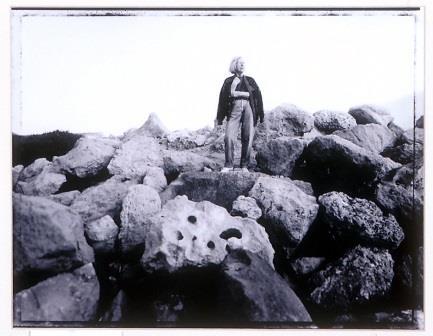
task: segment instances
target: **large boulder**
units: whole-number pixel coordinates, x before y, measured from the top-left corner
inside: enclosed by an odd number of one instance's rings
[[[109,172],[114,175],[118,175],[130,178],[143,177],[146,173],[149,166],[159,167],[163,166],[162,154],[160,146],[158,142],[154,138],[142,135],[137,135],[122,143],[122,145],[116,150],[113,158],[108,165]]]
[[[401,137],[401,140],[403,143],[412,144],[414,143],[424,145],[424,139],[425,137],[423,128],[412,128],[410,129],[405,131]]]
[[[62,172],[71,174],[81,178],[83,178],[97,175],[102,170],[107,167],[114,154],[115,150],[120,144],[119,140],[110,138],[98,137],[81,137],[75,144],[72,150],[71,150],[65,155],[53,158],[53,164]]]
[[[91,222],[85,224],[85,233],[90,245],[91,245],[96,253],[110,253],[115,251],[115,245],[116,241],[119,231],[118,227],[110,216],[107,215]]]
[[[166,188],[167,184],[167,180],[165,176],[164,171],[162,168],[158,167],[147,167],[145,175],[143,179],[143,184],[153,188],[158,192],[162,191]]]
[[[141,260],[142,267],[148,271],[162,270],[172,272],[188,266],[202,267],[221,263],[227,255],[227,250],[239,248],[259,254],[272,268],[274,252],[264,228],[251,219],[230,216],[226,209],[206,201],[197,203],[189,200],[184,196],[179,196],[172,200],[168,201],[164,206],[161,212],[149,218],[149,228],[145,240],[145,250]]]
[[[351,246],[360,244],[370,246],[374,246],[393,249],[397,248],[404,238],[404,234],[393,215],[384,215],[377,205],[370,201],[358,198],[352,198],[345,194],[340,192],[331,192],[320,196],[318,200],[321,206],[323,220],[327,223],[330,233],[334,240],[341,244]]]
[[[378,180],[383,179],[387,174],[401,166],[401,165],[376,153],[369,151],[358,146],[347,140],[335,135],[330,135],[315,138],[307,147],[304,151],[305,166],[304,170],[307,175],[307,178],[311,181],[316,192],[323,193],[333,190],[342,191],[349,191],[355,194],[361,193],[360,189],[370,189],[372,184]]]
[[[267,262],[255,254],[248,251],[236,250],[230,253],[225,259],[222,265],[223,271],[223,288],[221,288],[221,297],[222,305],[225,306],[224,314],[232,321],[253,322],[312,322],[311,317],[301,301],[283,278],[271,268]]]
[[[66,177],[57,170],[53,165],[53,164],[44,158],[41,158],[36,160],[31,164],[22,170],[15,185],[15,191],[25,195],[36,196],[47,196],[53,194],[59,190],[62,184],[66,182]]]
[[[319,206],[316,201],[315,197],[306,194],[291,181],[287,179],[268,177],[260,177],[249,192],[249,196],[256,200],[263,213],[262,217],[267,223],[267,227],[271,231],[273,236],[278,237],[278,241],[283,247],[288,256],[299,244],[315,219],[317,215]]]
[[[301,136],[305,133],[309,132],[313,129],[314,119],[312,115],[294,105],[288,104],[282,104],[265,114],[265,120],[267,129],[270,134],[274,134],[276,135],[271,137],[283,136]]]
[[[121,225],[119,237],[121,249],[122,253],[128,253],[133,251],[143,245],[150,226],[149,217],[161,210],[161,201],[157,191],[150,187],[145,185],[136,185],[131,187],[123,201],[122,209],[120,217],[121,219]]]
[[[199,202],[205,200],[224,207],[230,212],[233,202],[241,195],[246,196],[260,175],[255,173],[243,173],[233,172],[229,173],[211,172],[189,172],[182,174],[163,191],[160,196],[163,204],[164,203],[178,195],[186,195],[190,200]]]
[[[84,322],[95,321],[98,306],[100,286],[94,269],[92,264],[88,264],[69,273],[64,273],[43,281],[32,287],[16,294],[14,298],[14,321],[17,326],[25,326],[26,323],[31,325],[36,322]]]
[[[28,196],[13,194],[13,210],[14,270],[17,274],[26,273],[40,274],[42,272],[53,274],[66,271],[94,260],[93,251],[85,239],[82,218],[67,207],[42,197]]]
[[[390,253],[385,250],[357,246],[357,247],[349,251],[342,257],[328,266],[323,270],[313,276],[313,281],[316,287],[310,294],[312,301],[323,309],[332,310],[339,310],[346,311],[386,295],[390,289],[394,274],[393,267],[394,263]]]
[[[352,116],[347,113],[327,110],[321,110],[313,114],[314,118],[314,126],[320,131],[326,134],[330,134],[336,131],[343,130],[347,130],[352,128],[356,126],[356,120]]]
[[[378,124],[369,124],[365,125],[358,125],[354,127],[349,130],[341,131],[334,132],[333,134],[341,137],[365,149],[373,152],[380,153],[386,148],[394,145],[396,138],[395,134],[391,130],[385,126]]]
[[[262,212],[255,199],[241,195],[234,201],[231,212],[230,214],[233,216],[237,216],[250,218],[254,220],[256,220],[262,216]]]
[[[279,137],[263,144],[262,146],[258,147],[256,157],[257,165],[262,172],[273,175],[281,175],[291,177],[296,162],[300,157],[307,143],[301,139],[286,137]]]
[[[413,162],[416,164],[416,162],[422,162],[424,154],[423,151],[423,144],[418,143],[412,144],[408,143],[404,143],[393,147],[386,148],[382,153],[382,155],[389,158],[398,163],[405,164]]]
[[[348,113],[355,118],[357,124],[369,124],[373,123],[376,124],[380,124],[386,126],[393,121],[393,117],[386,111],[376,106],[368,105],[362,105],[360,106],[352,107]]]
[[[125,197],[131,184],[130,182],[124,182],[120,179],[114,177],[96,186],[84,190],[81,194],[76,197],[71,205],[71,209],[80,214],[85,223],[95,220],[109,214],[114,219],[118,218],[121,210],[123,198]]]

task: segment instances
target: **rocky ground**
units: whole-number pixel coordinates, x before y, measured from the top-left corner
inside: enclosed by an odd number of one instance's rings
[[[391,115],[372,106],[359,106],[347,112],[319,111],[312,115],[292,105],[282,105],[265,114],[265,123],[258,126],[255,137],[253,158],[249,173],[219,173],[224,161],[224,133],[220,130],[179,131],[168,133],[155,115],[151,115],[141,128],[129,131],[120,137],[82,136],[71,150],[50,160],[42,156],[29,165],[13,167],[14,321],[16,326],[77,325],[138,327],[157,326],[227,327],[302,327],[421,328],[423,323],[423,205],[424,171],[423,154],[424,132],[421,119],[414,129],[404,130],[393,124]]]

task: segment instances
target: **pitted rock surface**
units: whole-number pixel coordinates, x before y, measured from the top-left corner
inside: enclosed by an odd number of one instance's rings
[[[250,218],[254,220],[256,220],[262,216],[262,212],[255,199],[241,195],[234,202],[232,208],[231,215],[234,216],[238,216]]]
[[[72,190],[74,191],[65,192],[52,195],[49,196],[50,199],[66,206],[70,206],[72,204],[76,197],[81,194],[78,190]]]
[[[265,114],[265,121],[269,133],[274,133],[277,135],[296,136],[300,136],[311,131],[314,124],[314,119],[312,115],[292,104],[282,104]]]
[[[356,126],[356,120],[352,116],[347,113],[335,111],[325,110],[321,110],[313,114],[314,120],[314,126],[320,131],[326,134],[330,134],[336,131],[343,130],[347,130],[352,128]]]
[[[186,196],[179,196],[172,200],[168,201],[164,206],[161,212],[151,217],[149,221],[149,229],[145,242],[145,251],[141,259],[141,266],[148,271],[163,270],[173,272],[187,266],[195,266],[200,267],[212,264],[220,264],[227,255],[227,250],[239,248],[256,253],[273,267],[273,260],[274,252],[264,228],[251,219],[235,217],[230,216],[228,212],[223,208],[206,201],[197,203],[188,200]]]
[[[340,243],[357,245],[359,243],[364,245],[381,247],[393,249],[397,248],[404,238],[404,234],[402,229],[397,222],[393,215],[389,215],[385,216],[377,205],[372,202],[365,199],[357,198],[352,198],[345,194],[340,192],[330,192],[319,197],[319,202],[322,207],[323,213],[323,218],[329,226],[330,233],[333,238]]]

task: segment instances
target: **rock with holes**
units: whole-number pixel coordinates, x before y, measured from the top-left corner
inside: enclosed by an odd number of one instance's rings
[[[53,194],[58,191],[64,182],[66,182],[66,177],[57,170],[53,165],[53,164],[44,158],[41,158],[36,160],[31,164],[22,170],[15,185],[15,191],[25,195],[34,196],[47,196]]]
[[[314,118],[314,126],[321,132],[326,134],[330,134],[336,131],[345,130],[351,129],[356,126],[356,120],[352,116],[347,113],[335,111],[325,110],[321,110],[313,114]]]
[[[164,174],[164,170],[162,168],[158,167],[148,167],[145,174],[143,181],[143,184],[153,188],[158,192],[162,191],[166,188],[167,184],[167,180]]]
[[[404,233],[393,215],[384,215],[377,205],[372,202],[365,199],[357,198],[352,198],[341,192],[331,192],[320,196],[318,200],[322,208],[322,217],[328,225],[331,236],[340,244],[355,245],[359,244],[394,249],[398,247],[404,238]]]
[[[376,124],[380,124],[386,126],[393,121],[393,117],[386,111],[376,106],[368,105],[360,105],[362,106],[352,107],[348,113],[355,118],[357,124],[369,124],[373,123]]]
[[[144,177],[149,166],[156,167],[163,167],[162,153],[161,148],[157,140],[152,137],[141,135],[137,135],[122,143],[120,147],[116,150],[113,158],[108,165],[108,169],[111,174],[131,178]]]
[[[70,206],[73,202],[81,193],[77,190],[72,190],[74,191],[65,192],[57,194],[51,195],[49,197],[50,199],[66,206]]]
[[[254,220],[256,220],[262,216],[262,212],[255,199],[241,195],[234,202],[232,208],[231,215],[234,216],[238,216],[250,218]]]
[[[279,137],[263,144],[262,146],[257,147],[256,161],[258,166],[262,172],[272,175],[281,175],[291,177],[296,162],[300,157],[307,143],[301,139],[286,137]]]
[[[86,136],[88,137],[82,137],[77,141],[72,149],[67,153],[65,155],[53,158],[53,163],[60,171],[74,175],[78,177],[83,178],[97,175],[102,170],[107,167],[114,154],[115,150],[119,145],[120,141],[114,138],[92,137]]]
[[[393,267],[394,263],[390,253],[385,250],[375,248],[371,248],[357,246],[357,247],[349,251],[342,257],[333,263],[329,265],[323,270],[314,275],[312,280],[315,285],[315,289],[311,292],[310,297],[312,301],[323,309],[345,311],[367,303],[375,299],[383,297],[389,292],[394,274]]]
[[[369,124],[365,125],[358,125],[354,127],[349,130],[341,131],[334,132],[333,134],[341,137],[367,150],[378,153],[381,153],[385,148],[393,146],[396,140],[396,136],[390,129],[385,126],[378,124]]]
[[[311,131],[314,124],[314,119],[312,115],[292,104],[282,104],[265,114],[265,120],[269,135],[273,137],[280,136],[302,136],[303,134]]]
[[[123,182],[123,180],[112,176],[112,178],[96,186],[84,190],[81,194],[76,197],[71,205],[71,209],[80,214],[84,222],[86,223],[109,214],[112,218],[117,218],[121,212],[123,198],[125,197],[132,182],[127,181]]]
[[[145,185],[136,185],[131,187],[123,201],[122,210],[120,215],[121,221],[121,225],[119,239],[122,253],[129,253],[142,246],[144,242],[151,225],[149,217],[161,210],[161,201],[157,191],[150,187]]]
[[[267,227],[283,247],[289,256],[301,241],[307,232],[310,226],[316,218],[319,206],[316,201],[315,197],[308,195],[295,185],[291,180],[271,177],[260,177],[249,192],[249,196],[256,200],[263,213],[262,217],[266,223]]]
[[[41,273],[54,274],[66,271],[94,260],[93,251],[85,239],[82,219],[68,207],[42,197],[27,196],[14,194],[13,199],[14,270],[17,274],[26,273]]]
[[[283,278],[271,268],[267,262],[257,255],[248,251],[236,250],[231,252],[225,259],[222,265],[223,271],[223,286],[220,290],[220,300],[223,304],[225,308],[223,313],[230,321],[243,322],[311,322],[311,317],[301,301]]]
[[[233,172],[229,173],[211,172],[197,172],[195,171],[182,174],[165,189],[161,194],[162,203],[179,195],[186,195],[190,200],[199,202],[205,200],[209,201],[217,205],[225,207],[229,211],[231,211],[233,202],[241,195],[246,196],[260,175],[256,173],[247,173]]]
[[[14,190],[16,184],[18,180],[20,173],[23,171],[24,167],[23,165],[17,165],[13,167],[12,172],[12,189]]]
[[[305,276],[310,274],[316,271],[320,266],[324,264],[325,258],[323,257],[302,257],[296,259],[290,263],[290,265],[292,269],[297,276]]]
[[[32,287],[16,294],[14,298],[14,321],[16,326],[30,324],[37,322],[80,322],[95,321],[97,312],[99,297],[99,283],[93,266],[90,263],[77,269],[70,273],[64,273],[43,281]]]
[[[91,222],[85,224],[85,233],[88,239],[89,243],[93,248],[96,253],[109,253],[115,251],[115,245],[119,229],[118,227],[110,216],[107,215]]]
[[[273,267],[273,260],[274,252],[264,228],[251,219],[230,216],[226,209],[206,201],[197,203],[189,200],[186,196],[177,196],[176,198],[167,202],[159,213],[149,218],[149,228],[145,240],[145,251],[141,258],[141,266],[148,271],[164,270],[174,272],[186,266],[202,267],[213,264],[221,264],[230,249],[240,248],[257,254]]]

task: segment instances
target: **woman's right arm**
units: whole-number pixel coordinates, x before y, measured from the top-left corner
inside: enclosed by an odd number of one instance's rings
[[[230,90],[232,98],[233,97],[244,97],[248,98],[249,96],[249,92],[236,91],[236,88],[240,81],[241,80],[237,77],[235,77],[231,85],[231,90]]]

